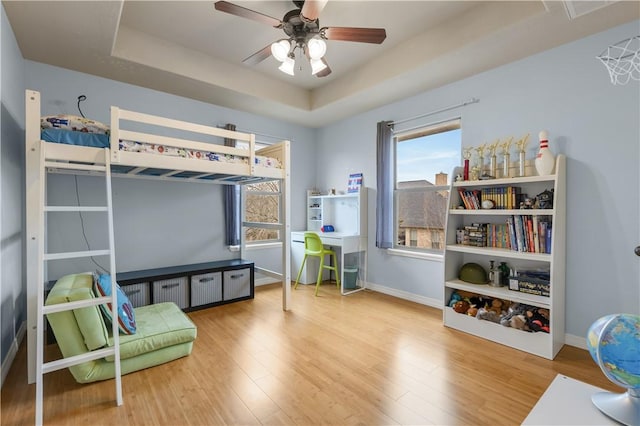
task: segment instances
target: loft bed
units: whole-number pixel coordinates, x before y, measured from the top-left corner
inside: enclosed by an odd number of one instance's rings
[[[290,142],[284,141],[256,150],[255,135],[150,115],[111,107],[110,129],[103,131],[92,129],[72,133],[67,129],[59,129],[60,124],[50,117],[43,119],[41,113],[40,92],[27,90],[25,95],[26,195],[27,249],[26,257],[27,271],[27,289],[28,371],[29,383],[35,382],[36,349],[36,335],[44,331],[36,329],[38,292],[43,292],[46,277],[40,240],[46,240],[46,231],[44,223],[47,173],[70,173],[68,165],[87,164],[87,170],[75,174],[99,174],[91,169],[92,165],[107,165],[112,176],[172,180],[191,182],[240,185],[272,180],[280,181],[280,224],[270,224],[242,222],[243,227],[278,229],[282,246],[282,274],[255,266],[256,271],[283,281],[282,308],[288,311],[290,294],[290,206]],[[224,146],[224,138],[242,142],[249,149]],[[240,258],[244,247],[244,232],[241,232]]]

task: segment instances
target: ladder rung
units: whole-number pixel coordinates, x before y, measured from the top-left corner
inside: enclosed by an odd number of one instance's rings
[[[71,252],[59,253],[49,253],[44,255],[44,260],[58,260],[76,258],[89,257],[109,255],[111,254],[111,250],[94,250],[90,251]]]
[[[100,349],[82,354],[45,363],[42,366],[42,372],[47,373],[70,367],[76,365],[93,360],[104,358],[110,355],[115,355],[115,347],[110,347],[108,348]]]
[[[106,171],[106,166],[102,165],[85,164],[77,163],[69,163],[59,162],[45,161],[45,167],[63,169],[75,170],[96,171]]]
[[[53,313],[66,311],[104,304],[112,302],[112,296],[106,297],[101,297],[70,302],[54,304],[55,305],[47,305],[43,307],[43,314],[49,314]]]
[[[104,212],[108,211],[108,207],[96,206],[45,206],[45,211],[48,212]]]

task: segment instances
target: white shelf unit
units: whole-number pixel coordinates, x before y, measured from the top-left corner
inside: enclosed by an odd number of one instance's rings
[[[455,182],[452,186],[447,217],[444,280],[444,304],[443,315],[444,325],[474,335],[548,359],[553,359],[564,344],[565,328],[565,300],[566,200],[566,156],[558,155],[556,159],[555,175],[533,176],[474,181]],[[456,243],[456,230],[472,223],[505,223],[508,217],[514,215],[533,215],[550,217],[552,225],[551,238],[551,253],[520,252],[508,249],[469,246]],[[529,333],[455,312],[448,304],[454,290],[460,290],[548,309],[550,313],[550,333],[539,332]],[[529,294],[511,290],[507,287],[497,287],[467,283],[458,278],[460,269],[466,262],[480,263],[488,272],[490,260],[505,262],[513,269],[544,269],[550,271],[550,297]],[[462,188],[469,190],[509,186],[520,187],[520,192],[532,198],[547,189],[554,188],[553,209],[517,209],[466,210],[457,208],[462,204],[458,190]]]
[[[367,236],[367,190],[363,187],[360,192],[334,195],[319,195],[315,194],[311,191],[307,191],[307,230],[319,232],[324,225],[330,225],[334,226],[335,232],[344,235],[352,235]]]

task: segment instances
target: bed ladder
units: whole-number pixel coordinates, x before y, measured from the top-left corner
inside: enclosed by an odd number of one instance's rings
[[[37,306],[36,371],[36,408],[35,423],[41,426],[43,422],[43,400],[44,374],[108,356],[114,356],[115,372],[116,400],[118,406],[123,404],[122,396],[119,334],[118,321],[112,321],[113,345],[109,347],[92,351],[79,355],[48,362],[44,362],[44,318],[46,314],[71,310],[104,304],[111,304],[112,318],[118,318],[115,273],[115,254],[110,159],[110,152],[108,148],[104,149],[104,160],[102,164],[86,164],[66,162],[48,161],[46,154],[46,144],[42,142],[40,152],[40,170],[41,174],[39,193],[40,198],[38,255],[39,259]],[[88,258],[95,256],[110,256],[111,296],[44,306],[44,296],[45,290],[44,273],[48,261],[78,258]],[[77,252],[45,253],[45,220],[47,212],[103,212],[107,213],[109,249],[103,250],[90,250]],[[106,206],[46,206],[46,176],[48,168],[62,169],[104,175],[106,183]]]

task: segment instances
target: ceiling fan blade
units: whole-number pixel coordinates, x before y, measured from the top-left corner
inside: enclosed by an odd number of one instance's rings
[[[270,44],[265,47],[242,61],[244,64],[251,65],[255,65],[261,62],[270,56],[271,56],[271,46]]]
[[[322,59],[322,61],[326,66],[327,67],[320,71],[315,74],[318,78],[324,77],[329,75],[332,71],[327,62],[323,57]]]
[[[315,21],[319,16],[324,7],[325,7],[328,0],[305,0],[303,6],[301,10],[301,14],[304,19],[310,21]]]
[[[386,30],[382,28],[362,28],[340,27],[327,27],[320,30],[323,37],[329,40],[336,40],[357,42],[381,44],[386,39]]]
[[[214,5],[216,10],[252,20],[272,26],[279,29],[282,25],[282,22],[278,19],[263,14],[226,1],[217,1]]]

